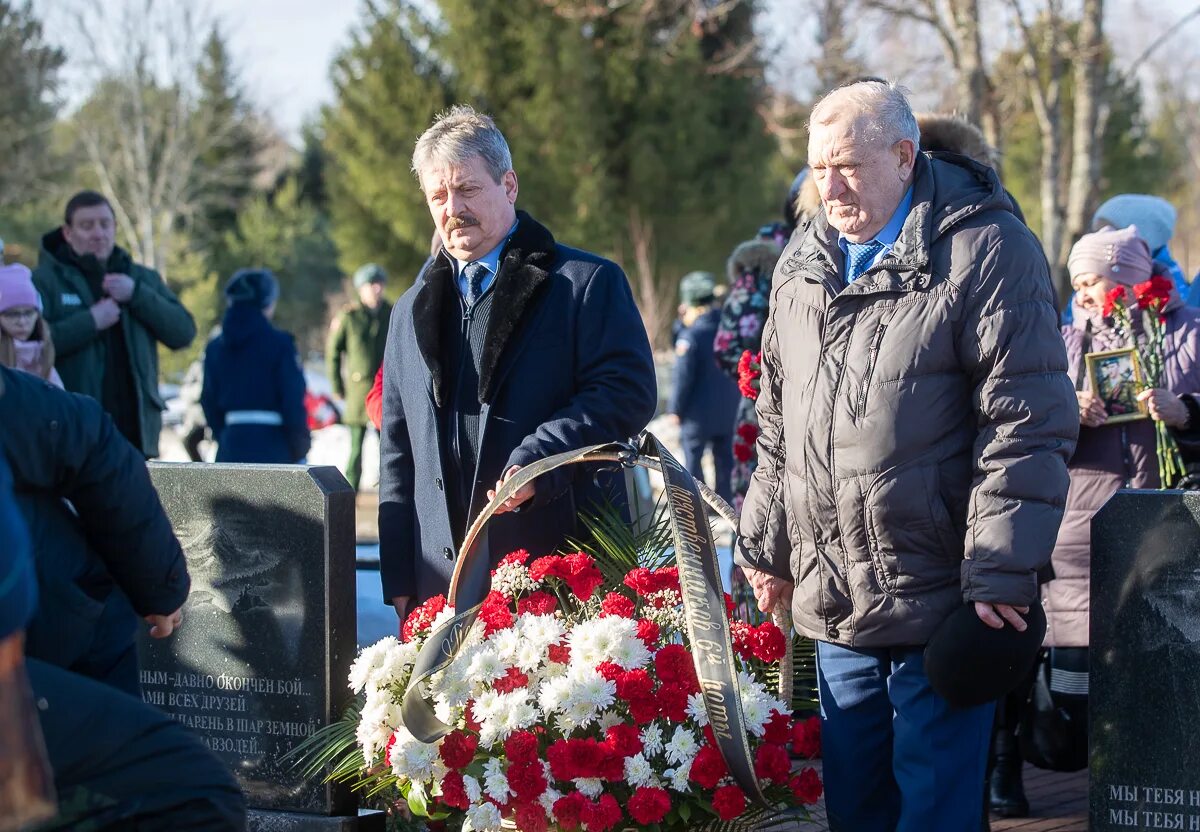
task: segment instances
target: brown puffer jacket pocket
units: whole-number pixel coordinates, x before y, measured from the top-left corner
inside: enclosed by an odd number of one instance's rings
[[[958,582],[964,542],[956,530],[938,487],[938,469],[936,464],[922,464],[890,469],[880,474],[869,487],[864,499],[865,525],[873,569],[880,588],[887,594],[898,596],[915,595],[940,589]]]

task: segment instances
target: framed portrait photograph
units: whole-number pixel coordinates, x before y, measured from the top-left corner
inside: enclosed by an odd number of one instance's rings
[[[1136,397],[1145,387],[1140,361],[1136,349],[1131,347],[1117,350],[1089,353],[1085,356],[1086,368],[1092,391],[1103,401],[1108,417],[1106,424],[1111,424],[1148,418],[1148,414]]]

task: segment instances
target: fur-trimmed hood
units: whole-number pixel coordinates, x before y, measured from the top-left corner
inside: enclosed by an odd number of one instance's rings
[[[523,211],[517,211],[518,225],[502,252],[499,267],[493,288],[493,304],[485,338],[484,352],[480,357],[479,386],[479,402],[488,403],[493,397],[501,357],[538,292],[539,287],[548,279],[556,258],[556,244],[551,232]],[[447,292],[458,291],[454,286],[455,270],[449,255],[442,248],[424,272],[413,303],[413,321],[418,348],[432,376],[434,399],[439,408],[446,402],[445,379],[441,341],[443,317],[442,312]]]
[[[762,275],[771,275],[783,250],[772,240],[754,239],[739,244],[733,251],[727,262],[727,274],[730,285],[743,275],[750,272]]]
[[[915,114],[920,131],[921,151],[938,152],[950,152],[969,157],[975,161],[998,170],[999,158],[997,151],[989,144],[981,131],[960,116],[947,114],[927,112]]]

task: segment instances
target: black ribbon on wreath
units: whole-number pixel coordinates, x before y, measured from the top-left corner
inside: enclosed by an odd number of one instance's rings
[[[454,729],[436,716],[432,700],[423,691],[429,679],[454,661],[490,589],[490,564],[485,527],[496,507],[525,485],[559,466],[584,463],[613,462],[661,470],[666,486],[666,502],[678,566],[687,633],[708,719],[719,749],[733,778],[753,803],[772,810],[759,785],[745,728],[731,635],[727,619],[715,545],[705,511],[705,498],[732,523],[732,509],[688,473],[650,432],[643,432],[634,442],[597,445],[545,458],[522,468],[506,482],[468,530],[451,581],[448,601],[457,613],[430,634],[416,658],[400,710],[406,730],[424,743],[434,743]],[[790,680],[790,670],[784,667],[780,676]]]

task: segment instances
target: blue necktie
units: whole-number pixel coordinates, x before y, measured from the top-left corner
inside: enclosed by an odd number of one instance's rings
[[[871,266],[879,252],[884,248],[884,244],[874,239],[865,243],[847,243],[847,284],[851,283]]]
[[[467,282],[467,287],[465,299],[468,307],[473,306],[479,299],[483,292],[483,282],[490,272],[480,261],[474,261],[465,266],[463,272]]]

